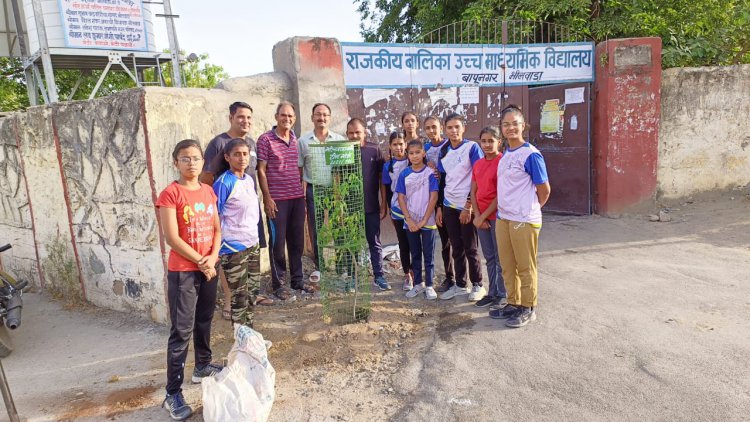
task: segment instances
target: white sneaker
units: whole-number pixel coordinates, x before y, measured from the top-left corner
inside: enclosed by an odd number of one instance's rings
[[[413,279],[411,275],[412,274],[408,274],[404,276],[403,290],[406,291],[410,291],[413,287]]]
[[[465,287],[460,287],[457,285],[455,285],[440,295],[440,300],[448,300],[453,298],[457,296],[469,294],[470,290],[469,286]]]
[[[415,297],[425,290],[425,286],[424,283],[421,283],[416,285],[407,292],[405,296],[408,298],[413,298]]]
[[[469,293],[468,300],[474,302],[479,300],[486,296],[487,293],[484,287],[479,285],[475,285],[471,287],[471,292]]]
[[[433,287],[431,286],[430,286],[425,289],[425,298],[428,300],[434,300],[437,298],[437,294]]]

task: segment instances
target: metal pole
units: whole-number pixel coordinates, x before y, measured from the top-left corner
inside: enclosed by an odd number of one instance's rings
[[[40,49],[42,62],[47,89],[48,98],[50,103],[58,102],[58,93],[54,77],[54,73],[53,69],[47,41],[46,29],[44,19],[43,12],[40,0],[31,0],[32,4],[37,33],[39,38]]]
[[[179,58],[180,54],[179,46],[176,33],[176,29],[174,23],[174,16],[172,12],[170,0],[163,0],[164,16],[167,26],[167,34],[168,36],[172,61],[172,85],[175,87],[182,87],[182,78],[180,72],[180,62]]]
[[[25,36],[23,32],[23,26],[20,15],[20,10],[18,4],[18,0],[11,0],[12,9],[21,56],[21,58],[24,62],[24,73],[26,81],[26,86],[30,104],[31,106],[38,105],[37,89],[33,73],[31,67],[27,65],[26,61],[29,55],[28,49],[27,49]]]
[[[0,359],[0,389],[2,392],[2,396],[9,416],[10,422],[21,422],[15,406],[7,381],[2,364]]]

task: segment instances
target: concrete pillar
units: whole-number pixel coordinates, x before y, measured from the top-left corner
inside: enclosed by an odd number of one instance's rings
[[[658,131],[660,122],[661,38],[635,38],[630,39],[614,39],[598,44],[596,48],[596,72],[592,146],[594,173],[594,210],[599,214],[616,214],[655,198],[657,183]]]
[[[300,135],[313,129],[311,118],[313,104],[322,102],[331,106],[332,114],[331,130],[343,135],[349,117],[344,79],[342,56],[340,45],[336,39],[330,38],[292,37],[278,43],[273,47],[273,55],[274,71],[287,73],[292,83],[293,89],[293,98],[288,99],[297,106],[297,122],[295,126],[295,132]]]

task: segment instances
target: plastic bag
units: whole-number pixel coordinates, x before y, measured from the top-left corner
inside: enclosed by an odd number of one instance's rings
[[[234,324],[235,343],[228,357],[228,364],[220,373],[213,377],[207,377],[202,380],[203,416],[205,421],[266,421],[269,417],[275,396],[275,371],[267,358],[267,345],[261,334],[244,325]]]

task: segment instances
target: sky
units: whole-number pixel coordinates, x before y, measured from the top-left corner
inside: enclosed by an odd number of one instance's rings
[[[341,41],[362,41],[359,26],[361,19],[352,0],[171,0],[172,13],[180,16],[175,22],[180,49],[188,53],[208,53],[210,63],[222,66],[233,77],[244,76],[273,71],[272,52],[273,46],[280,41],[293,36],[333,37]],[[157,51],[169,48],[164,18],[153,17]],[[151,5],[152,13],[163,13],[161,5]]]

